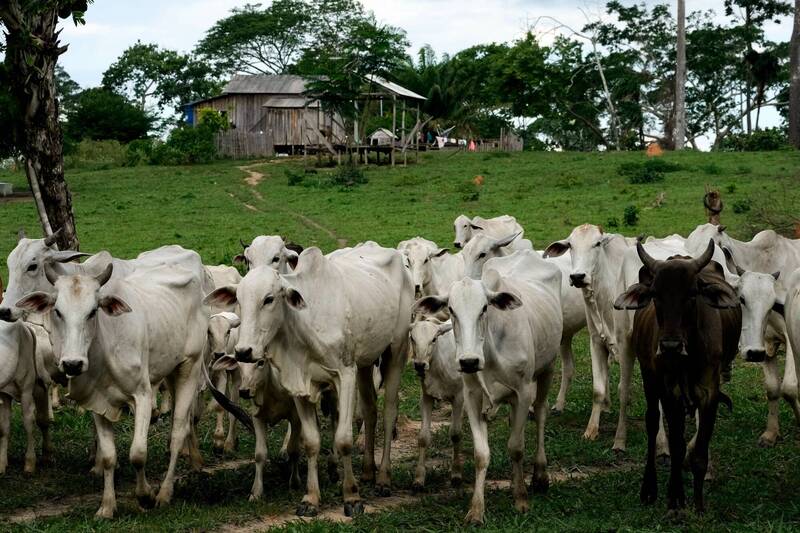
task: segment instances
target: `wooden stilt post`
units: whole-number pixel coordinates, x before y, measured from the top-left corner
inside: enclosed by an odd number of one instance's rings
[[[321,139],[321,127],[320,121],[321,107],[321,103],[318,103],[317,114],[317,148],[316,146],[317,152],[317,166],[321,168],[321,148],[322,144]]]
[[[393,95],[393,108],[392,127],[391,150],[391,164],[393,168],[395,165],[395,148],[396,126],[396,95]]]
[[[407,100],[403,99],[402,112],[401,124],[401,128],[402,132],[401,141],[403,148],[403,167],[407,166],[407,152],[406,148],[408,144],[407,133],[405,126],[406,108],[406,101]]]
[[[419,145],[419,138],[421,134],[420,116],[420,109],[419,104],[417,101],[416,112],[416,123],[418,127],[420,127],[419,131],[415,132],[415,163],[418,163]]]

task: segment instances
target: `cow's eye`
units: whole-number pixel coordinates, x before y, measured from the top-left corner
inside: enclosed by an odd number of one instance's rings
[[[97,310],[96,308],[89,313],[88,318],[89,319],[91,320],[92,319],[96,316]]]
[[[272,263],[277,263],[279,261],[279,257],[277,256],[276,256],[272,258]]]
[[[488,306],[485,304],[482,309],[481,312],[481,314],[485,314],[487,312]]]
[[[57,309],[55,309],[55,314],[57,317],[57,318],[61,319],[63,318],[61,312]]]
[[[745,305],[745,299],[742,295],[741,297],[740,295],[739,300],[741,304],[741,305]]]
[[[482,258],[486,257],[486,253],[485,252],[481,252],[478,256],[478,258]]]
[[[594,243],[593,247],[599,247],[601,245],[601,241],[598,241]]]
[[[424,261],[424,263],[428,263],[429,262],[429,258],[426,258]]]
[[[265,361],[262,359],[256,363],[256,365],[258,368],[262,368],[265,364]]]
[[[271,304],[274,300],[274,296],[272,295],[268,295],[264,298],[263,305],[267,305]]]
[[[31,272],[35,271],[38,267],[39,266],[35,263],[33,263],[29,265],[26,270],[27,272]]]

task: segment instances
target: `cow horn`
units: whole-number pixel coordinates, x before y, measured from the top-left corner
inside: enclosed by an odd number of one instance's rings
[[[647,253],[642,244],[641,241],[637,241],[637,247],[636,245],[637,252],[643,264],[652,272],[657,264],[657,260],[653,258]]]
[[[56,243],[57,239],[61,232],[62,232],[63,228],[60,228],[50,235],[45,237],[44,240],[44,244],[49,247]]]
[[[705,251],[698,257],[693,260],[695,267],[697,272],[700,272],[711,260],[714,252],[715,242],[711,238],[707,247]]]
[[[18,242],[25,238],[26,238],[26,234],[24,228],[20,227],[18,231]]]
[[[45,276],[48,281],[53,286],[57,280],[62,274],[60,267],[56,267],[57,263],[49,262],[49,261],[44,263],[44,270]]]
[[[250,243],[245,243],[241,238],[239,239],[241,247],[244,249],[248,248],[250,245]]]
[[[98,282],[101,287],[107,283],[111,276],[113,272],[113,263],[109,263],[103,271],[99,275],[95,276],[95,280]]]

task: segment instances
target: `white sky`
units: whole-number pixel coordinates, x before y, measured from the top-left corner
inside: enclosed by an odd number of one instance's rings
[[[69,49],[60,62],[70,75],[83,87],[100,85],[103,71],[128,47],[138,40],[185,52],[189,52],[212,24],[227,14],[231,8],[247,4],[248,0],[95,0],[87,12],[86,25],[75,27],[70,22],[63,25],[62,42],[69,43]],[[373,11],[379,20],[405,29],[411,43],[410,52],[416,52],[423,44],[430,44],[438,52],[454,53],[475,44],[508,41],[521,36],[528,22],[542,16],[552,16],[579,30],[586,21],[585,12],[595,14],[603,12],[604,1],[590,0],[362,0],[366,8]],[[724,0],[687,0],[687,11],[714,9],[721,17]],[[767,29],[768,37],[774,40],[789,40],[792,25],[787,21],[779,25],[770,24]],[[778,123],[773,109],[762,110],[763,125]],[[649,6],[660,2],[645,0]],[[664,0],[673,5],[675,0]]]

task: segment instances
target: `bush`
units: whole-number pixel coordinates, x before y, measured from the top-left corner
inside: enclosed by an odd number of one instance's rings
[[[218,111],[210,109],[202,109],[197,126],[193,127],[187,124],[177,127],[171,131],[166,142],[153,147],[150,159],[153,164],[169,165],[207,163],[217,158],[217,152],[214,140],[214,134],[227,128],[227,122]]]
[[[359,185],[368,183],[368,179],[361,168],[355,165],[347,164],[336,168],[331,172],[325,173],[320,175],[315,169],[309,169],[303,170],[289,167],[285,171],[288,186],[301,186],[309,188],[322,188],[339,187],[340,190],[347,191]]]
[[[606,226],[609,228],[618,228],[619,226],[619,220],[615,217],[610,217],[606,222]]]
[[[287,178],[287,186],[297,186],[303,184],[305,177],[305,173],[289,168],[291,169],[286,169],[285,174]]]
[[[623,221],[626,226],[634,226],[638,224],[639,218],[639,208],[633,205],[629,205],[624,209],[623,216]]]
[[[126,161],[125,166],[136,166],[142,164],[149,164],[152,160],[154,151],[157,145],[156,139],[147,138],[133,141],[127,145]]]
[[[457,192],[459,193],[462,201],[467,202],[471,202],[478,201],[480,197],[481,190],[480,186],[475,184],[474,180],[467,180],[460,183],[457,188]]]
[[[636,162],[624,163],[618,167],[618,174],[628,178],[629,183],[634,184],[638,184],[651,183],[663,181],[665,173],[677,171],[681,168],[679,165],[666,161],[660,158],[651,158],[641,162]]]
[[[146,137],[153,125],[153,118],[146,112],[131,104],[124,97],[117,94],[103,89],[96,88],[85,90],[78,95],[75,106],[66,114],[67,120],[64,129],[64,134],[68,147],[84,139],[103,140],[113,139],[123,143]]]
[[[330,175],[330,181],[331,185],[342,187],[344,189],[350,189],[357,185],[365,184],[368,183],[368,179],[361,168],[361,167],[351,164],[347,164],[339,167]]]
[[[751,209],[752,203],[749,198],[744,198],[737,201],[733,203],[732,207],[734,213],[739,214],[748,213]]]
[[[95,140],[85,139],[73,145],[69,154],[64,156],[64,168],[70,170],[76,169],[101,170],[122,166],[126,164],[127,158],[127,154],[126,147],[115,140]]]
[[[754,131],[749,135],[742,133],[730,135],[723,140],[722,147],[722,151],[737,151],[741,152],[756,151],[772,151],[790,149],[790,145],[786,133],[782,130],[778,128],[766,128],[768,129]]]

